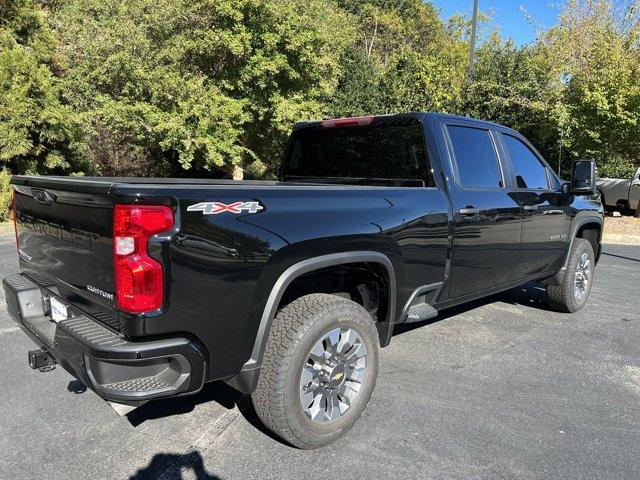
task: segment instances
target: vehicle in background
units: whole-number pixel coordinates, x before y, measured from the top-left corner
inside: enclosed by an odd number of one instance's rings
[[[149,400],[197,393],[206,381],[223,380],[251,396],[258,415],[269,429],[295,446],[308,449],[325,445],[346,433],[365,410],[377,378],[379,348],[389,345],[395,324],[426,321],[440,310],[538,280],[546,286],[550,307],[573,313],[586,305],[601,247],[603,210],[595,190],[595,162],[576,162],[571,183],[563,183],[530,143],[516,131],[493,123],[430,112],[305,122],[295,126],[283,159],[279,181],[242,181],[154,178],[13,177],[14,215],[21,273],[3,278],[9,313],[40,348],[28,354],[33,369],[48,370],[60,363],[102,397],[119,407],[134,407]]]
[[[629,179],[607,178],[597,178],[596,186],[601,197],[601,201],[607,210],[616,209],[623,211],[629,211],[638,214],[640,211],[640,169],[639,167],[634,176]]]

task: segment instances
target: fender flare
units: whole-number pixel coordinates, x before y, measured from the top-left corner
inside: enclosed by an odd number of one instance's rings
[[[244,393],[251,393],[255,388],[257,382],[270,328],[284,293],[290,284],[297,278],[307,273],[327,267],[352,263],[376,263],[381,265],[385,268],[389,281],[389,299],[386,323],[388,323],[390,333],[396,313],[397,289],[395,270],[389,257],[379,252],[371,251],[353,251],[330,254],[314,257],[301,261],[290,266],[279,276],[272,289],[266,302],[260,321],[250,359],[243,366],[240,373],[226,382]]]
[[[600,242],[603,231],[603,227],[604,223],[602,218],[598,216],[585,216],[575,220],[572,226],[571,231],[571,237],[563,266],[561,270],[562,271],[566,270],[569,260],[570,253],[573,245],[574,240],[576,239],[578,230],[586,224],[591,223],[595,223],[599,225],[600,229],[600,235],[598,239]],[[594,252],[596,256],[596,261],[599,256],[599,252]]]
[[[600,236],[598,239],[598,243],[600,243],[603,230],[603,219],[598,216],[593,216],[591,215],[578,218],[575,219],[571,226],[571,236],[563,265],[557,273],[544,282],[553,285],[560,285],[563,281],[566,273],[571,251],[574,241],[577,237],[577,233],[580,228],[586,224],[593,223],[600,225]],[[600,252],[594,252],[597,262]]]

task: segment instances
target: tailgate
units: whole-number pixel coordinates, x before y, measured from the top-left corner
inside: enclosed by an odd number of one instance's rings
[[[18,249],[22,270],[43,286],[80,307],[85,306],[89,312],[115,310],[113,306],[114,278],[112,241],[113,203],[108,196],[108,188],[95,188],[88,182],[85,188],[77,179],[67,186],[53,181],[47,182],[46,177],[37,182],[22,181],[18,176],[14,181]],[[103,315],[108,324],[115,322],[115,316]]]

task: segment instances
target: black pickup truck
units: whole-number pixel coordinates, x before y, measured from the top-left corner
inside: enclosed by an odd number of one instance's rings
[[[596,193],[593,161],[575,162],[572,181],[564,184],[525,137],[514,131],[493,123],[431,112],[306,122],[294,126],[277,181],[241,181],[153,178],[92,178],[17,176],[12,179],[17,243],[21,273],[3,278],[9,312],[40,349],[29,352],[30,367],[45,371],[59,363],[105,399],[121,407],[133,407],[151,399],[197,393],[207,381],[222,380],[251,396],[256,410],[267,427],[293,445],[306,449],[322,446],[345,434],[365,409],[377,378],[379,348],[389,345],[395,324],[427,320],[445,308],[537,280],[546,286],[551,307],[571,313],[585,305],[601,248],[603,209]]]

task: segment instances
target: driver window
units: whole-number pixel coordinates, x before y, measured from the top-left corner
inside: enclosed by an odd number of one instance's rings
[[[549,189],[549,184],[545,167],[528,147],[520,140],[510,135],[504,134],[502,136],[513,165],[517,188],[528,189]]]

